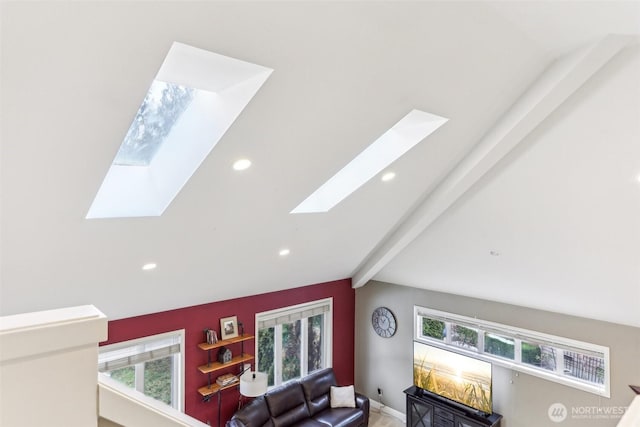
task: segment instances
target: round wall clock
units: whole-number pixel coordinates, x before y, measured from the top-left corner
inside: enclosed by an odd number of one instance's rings
[[[394,335],[396,331],[396,320],[394,315],[388,308],[384,307],[378,307],[373,311],[372,318],[372,325],[375,331],[379,336],[383,337],[388,338]]]

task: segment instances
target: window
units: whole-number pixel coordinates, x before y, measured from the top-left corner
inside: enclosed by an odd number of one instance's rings
[[[258,371],[268,373],[268,386],[275,386],[293,379],[299,378],[319,369],[331,366],[332,352],[331,322],[332,318],[332,298],[326,299],[256,314],[256,328],[257,332],[256,348],[257,359],[256,364]]]
[[[603,396],[610,397],[609,382],[609,348],[597,345],[487,321],[415,306],[414,310],[415,320],[415,340],[426,342],[461,353],[468,353],[493,363]]]
[[[98,371],[104,373],[114,379],[146,395],[154,398],[183,412],[184,404],[184,351],[182,343],[184,342],[184,330],[167,333],[100,347]]]
[[[442,321],[425,317],[422,320],[422,332],[423,336],[440,340],[445,340],[445,323]]]
[[[478,339],[478,330],[471,328],[458,324],[452,324],[451,329],[452,332],[451,337],[451,343],[466,348],[472,349],[477,351]]]
[[[507,336],[488,332],[485,332],[484,339],[484,352],[496,356],[512,360],[514,360],[515,354],[515,340]]]

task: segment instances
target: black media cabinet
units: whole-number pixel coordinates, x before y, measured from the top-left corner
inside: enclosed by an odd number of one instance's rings
[[[406,395],[406,421],[407,427],[499,427],[502,415],[495,413],[488,415],[477,412],[472,409],[413,386],[403,391]]]

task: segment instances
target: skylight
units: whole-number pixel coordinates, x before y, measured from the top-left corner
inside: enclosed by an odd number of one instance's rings
[[[392,163],[413,147],[449,120],[449,119],[418,110],[413,110],[404,117],[363,151],[295,208],[290,213],[308,213],[327,212],[355,191],[369,180],[385,169]]]
[[[194,89],[165,82],[154,80],[126,135],[113,163],[118,165],[133,166],[149,166],[153,158],[179,118],[191,103],[194,96]]]
[[[160,216],[274,70],[176,42],[172,46],[150,87],[87,214],[87,218]]]

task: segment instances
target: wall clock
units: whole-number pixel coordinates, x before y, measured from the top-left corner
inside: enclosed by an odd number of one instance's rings
[[[372,325],[376,333],[381,337],[388,338],[394,335],[397,329],[395,316],[388,308],[384,307],[378,307],[373,311],[372,318]]]

